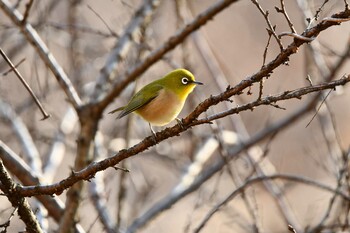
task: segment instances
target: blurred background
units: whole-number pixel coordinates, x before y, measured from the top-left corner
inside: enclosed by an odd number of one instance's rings
[[[211,125],[200,125],[124,161],[117,166],[128,168],[130,172],[111,169],[96,174],[96,183],[86,182],[81,194],[82,199],[77,220],[86,232],[108,232],[94,201],[96,196],[101,202],[112,229],[132,232],[130,226],[137,226],[135,232],[194,232],[210,210],[250,178],[260,174],[291,174],[303,177],[349,193],[348,167],[347,163],[350,142],[349,105],[350,98],[349,85],[333,90],[312,122],[306,127],[317,110],[312,111],[282,131],[238,155],[200,187],[139,226],[135,220],[142,219],[151,208],[170,198],[188,177],[195,178],[229,152],[231,148],[291,114],[311,97],[282,101],[277,104],[285,110],[271,106],[262,106],[217,120]],[[83,101],[92,101],[95,84],[112,51],[146,5],[150,7],[147,18],[140,27],[134,28],[124,47],[125,54],[121,55],[111,83],[116,83],[129,71],[197,16],[219,1],[212,0],[142,1],[104,0],[34,1],[27,20],[38,33],[69,78]],[[202,101],[225,90],[228,85],[233,86],[257,72],[281,52],[276,41],[272,36],[264,64],[263,55],[269,38],[266,20],[252,1],[237,1],[216,16],[152,66],[110,103],[98,123],[98,130],[94,139],[95,151],[90,159],[100,160],[137,143],[150,134],[148,124],[135,115],[118,120],[106,113],[126,103],[132,94],[145,84],[161,77],[176,67],[188,68],[204,86],[198,86],[191,95],[179,117],[185,117]],[[41,122],[42,115],[29,94],[14,74],[2,59],[0,65],[0,140],[30,165],[32,160],[29,148],[34,151],[44,183],[50,184],[67,177],[74,166],[77,150],[77,141],[80,131],[78,117],[54,76],[15,24],[1,10],[0,17],[0,47],[16,66],[24,58],[18,69],[51,117]],[[200,232],[289,232],[288,223],[301,232],[349,232],[349,203],[329,192],[298,182],[280,180],[272,182],[253,184],[220,208]],[[322,82],[330,69],[348,47],[350,24],[346,22],[323,31],[311,44],[301,46],[298,52],[290,57],[288,64],[278,67],[264,83],[263,97],[310,85],[306,78],[308,74],[314,84]],[[297,33],[301,34],[307,27],[306,17],[312,18],[324,3],[317,20],[311,26],[332,15],[345,9],[343,0],[325,1],[288,1],[284,5]],[[209,109],[202,118],[255,100],[260,95],[257,83],[229,102],[221,103]],[[262,9],[269,12],[269,19],[278,34],[291,31],[283,14],[277,12],[275,7],[281,8],[279,0],[259,0]],[[0,223],[7,221],[13,209],[5,196],[1,196]],[[42,223],[50,233],[60,226],[43,210]],[[23,229],[24,225],[15,215],[8,230],[13,233]],[[28,1],[11,1],[23,15]],[[350,70],[347,61],[334,78],[339,79]],[[285,48],[294,40],[290,37],[282,37],[281,42]],[[63,204],[67,197],[65,192],[57,197]],[[31,198],[32,205],[36,207],[36,199]],[[156,2],[152,8],[148,2]],[[155,127],[156,132],[164,129]],[[106,92],[111,85],[106,85]]]

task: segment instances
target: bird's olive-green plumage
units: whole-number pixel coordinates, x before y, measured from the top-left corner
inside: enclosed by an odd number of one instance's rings
[[[160,79],[154,81],[145,86],[132,97],[128,104],[112,111],[110,113],[121,111],[117,118],[121,118],[132,112],[136,113],[153,125],[161,126],[167,124],[176,118],[182,109],[187,97],[193,90],[197,84],[203,84],[196,81],[192,73],[184,69],[176,69]]]

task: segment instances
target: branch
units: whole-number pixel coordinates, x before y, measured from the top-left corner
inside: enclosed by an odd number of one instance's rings
[[[2,185],[1,188],[4,193],[14,208],[18,208],[18,214],[26,226],[26,231],[29,232],[35,232],[39,233],[43,232],[31,209],[29,204],[25,198],[18,195],[17,188],[18,187],[11,178],[6,170],[2,161],[1,159],[0,161],[0,181]]]
[[[23,24],[22,22],[23,18],[19,11],[11,7],[10,2],[6,0],[0,0],[0,7],[4,12],[21,31],[24,36],[32,45],[34,47],[46,66],[50,68],[59,84],[64,91],[70,103],[77,109],[82,105],[82,102],[71,82],[64,71],[62,67],[61,67],[40,37],[36,30],[27,22]]]
[[[202,184],[208,180],[225,166],[226,166],[227,162],[228,161],[234,158],[239,154],[247,150],[252,146],[256,144],[270,136],[275,134],[280,131],[283,130],[294,123],[304,115],[313,109],[314,106],[317,102],[317,96],[310,101],[299,109],[294,112],[290,115],[273,124],[261,131],[257,133],[250,138],[242,141],[239,145],[231,148],[228,155],[225,160],[219,160],[213,164],[195,180],[191,183],[189,183],[187,187],[179,188],[175,190],[169,195],[159,201],[131,224],[126,233],[133,233],[139,228],[143,226],[152,219],[158,215],[162,211],[171,207],[175,203],[182,198],[186,196],[199,188]]]
[[[170,128],[167,128],[155,134],[156,138],[149,136],[139,143],[128,149],[123,149],[113,156],[98,162],[94,162],[82,170],[74,172],[67,178],[57,183],[50,185],[33,186],[21,187],[21,195],[25,196],[62,194],[61,193],[66,189],[81,180],[88,180],[94,177],[94,174],[98,172],[114,166],[123,160],[139,153],[164,140],[177,135],[187,130],[193,126],[207,123],[211,120],[223,117],[214,115],[209,119],[205,118],[197,121],[196,118],[214,103],[223,101],[227,98],[226,93],[231,91],[229,90],[219,95],[211,97],[199,104],[197,108],[182,121],[183,122],[182,126],[176,125]],[[299,98],[302,96],[312,92],[319,91],[315,86],[308,86],[301,90],[292,91],[285,94],[280,94],[276,96],[266,97],[261,100],[253,101],[257,105],[248,104],[231,109],[232,113],[231,114],[240,112],[246,110],[251,110],[251,108],[277,101],[284,100],[282,96],[286,98]],[[350,81],[350,76],[346,76],[348,77],[328,83],[316,86],[320,88],[334,88],[340,85],[344,85]]]
[[[205,11],[200,14],[191,22],[184,26],[184,28],[179,31],[171,37],[163,44],[159,48],[155,50],[145,58],[143,62],[139,63],[123,77],[121,77],[119,82],[113,85],[111,92],[106,95],[98,104],[102,112],[105,109],[107,105],[111,103],[115,97],[117,97],[125,88],[129,84],[146,71],[149,67],[155,63],[161,58],[168,52],[173,49],[192,33],[194,31],[198,29],[205,24],[210,20],[216,15],[229,6],[233,3],[239,0],[220,0]]]
[[[268,180],[282,179],[283,180],[296,182],[305,184],[316,187],[329,192],[333,193],[337,196],[340,196],[346,200],[350,202],[350,196],[344,193],[339,190],[305,177],[298,176],[285,174],[275,174],[277,175],[264,176],[256,177],[248,180],[241,186],[236,189],[219,203],[214,206],[205,217],[194,231],[196,233],[198,233],[205,225],[218,210],[225,205],[235,197],[249,187],[254,184],[262,182]]]
[[[5,60],[16,75],[30,94],[39,108],[43,116],[44,117],[40,120],[44,120],[50,117],[50,116],[44,109],[38,98],[36,96],[30,87],[27,83],[14,65],[1,48],[0,49],[0,53]]]
[[[270,105],[275,103],[279,101],[290,99],[301,99],[303,96],[313,92],[316,92],[328,89],[333,89],[337,86],[341,86],[346,84],[346,83],[350,82],[350,75],[342,78],[334,81],[322,83],[317,85],[304,87],[290,91],[286,91],[282,93],[275,95],[271,96],[267,96],[249,103],[218,113],[196,121],[191,124],[193,126],[199,124],[208,123],[215,120],[225,117],[229,115],[236,114],[240,112],[253,109],[261,105]]]
[[[42,194],[59,194],[69,187],[80,180],[88,180],[92,178],[96,172],[112,167],[119,163],[121,161],[145,150],[159,142],[179,134],[180,133],[195,125],[194,121],[201,113],[205,112],[208,108],[221,102],[229,100],[231,96],[239,94],[247,87],[251,86],[253,83],[258,82],[264,77],[269,75],[275,68],[282,64],[288,59],[290,55],[296,53],[298,49],[306,41],[294,41],[285,49],[272,61],[265,66],[259,71],[253,75],[242,81],[233,88],[229,88],[224,92],[218,95],[210,97],[198,105],[192,113],[183,120],[183,128],[177,125],[171,128],[168,128],[156,134],[156,142],[153,137],[148,137],[138,144],[128,149],[121,150],[115,155],[99,162],[90,164],[89,166],[79,171],[72,173],[67,179],[55,184],[37,187],[22,187],[22,195],[26,196],[30,196]],[[337,25],[337,23],[327,21],[323,21],[312,28],[305,31],[302,35],[310,37],[318,35],[322,31],[334,25]],[[346,10],[342,12],[334,14],[332,17],[341,18],[350,17],[350,10]],[[342,86],[349,81],[349,77],[342,79]],[[336,65],[339,67],[341,63],[340,62]]]
[[[129,52],[131,45],[132,41],[138,37],[138,30],[143,26],[141,25],[147,24],[152,15],[159,4],[159,0],[144,0],[144,4],[137,10],[132,18],[132,20],[126,28],[124,33],[118,40],[114,48],[110,53],[107,59],[104,67],[100,70],[100,75],[97,79],[95,91],[93,98],[97,98],[104,91],[104,87],[113,80],[118,65],[126,56]]]
[[[13,110],[10,105],[0,99],[0,117],[4,119],[9,122],[12,129],[25,153],[24,154],[25,159],[27,160],[29,165],[32,170],[32,173],[36,175],[41,175],[42,171],[41,169],[42,165],[39,151],[35,144],[31,134],[30,134],[29,130],[23,121]]]
[[[267,29],[269,33],[271,33],[274,37],[279,46],[280,50],[283,51],[283,47],[282,43],[280,39],[277,35],[275,31],[275,26],[272,26],[271,21],[270,23],[269,16],[268,18],[269,13],[268,11],[264,11],[260,4],[259,4],[258,0],[251,0],[254,5],[256,5],[256,6],[265,19],[266,22],[269,28],[270,29]]]
[[[0,140],[0,159],[9,171],[13,174],[19,179],[22,184],[27,185],[40,185],[39,179],[26,163],[14,152],[9,148]],[[60,199],[56,198],[46,195],[41,195],[36,197],[44,206],[48,211],[50,216],[58,223],[64,211],[64,205]],[[77,232],[81,232],[81,228],[78,224],[76,227]]]

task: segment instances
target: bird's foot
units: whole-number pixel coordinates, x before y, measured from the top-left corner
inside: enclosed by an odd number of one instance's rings
[[[157,144],[156,135],[156,134],[152,127],[150,123],[149,122],[149,126],[152,134],[152,138],[155,144],[156,142]]]

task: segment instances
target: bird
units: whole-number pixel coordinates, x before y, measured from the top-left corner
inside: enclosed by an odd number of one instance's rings
[[[115,109],[109,112],[110,115],[116,112],[121,111],[117,117],[119,119],[131,113],[135,113],[140,116],[146,121],[148,122],[153,135],[155,136],[155,133],[151,126],[163,126],[176,119],[179,123],[181,122],[177,117],[182,110],[188,96],[194,89],[198,85],[203,85],[203,83],[195,80],[194,75],[186,69],[180,68],[181,69],[176,69],[170,72],[163,77],[152,82],[140,89],[137,93],[133,95],[128,103],[124,106]]]

